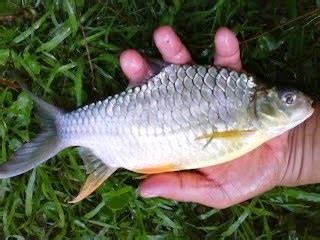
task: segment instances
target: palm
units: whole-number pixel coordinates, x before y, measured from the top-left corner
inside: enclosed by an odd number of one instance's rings
[[[231,162],[206,168],[199,169],[199,172],[205,176],[213,184],[209,186],[211,194],[209,201],[207,205],[214,205],[220,207],[226,207],[241,202],[273,188],[279,181],[281,177],[282,170],[286,164],[283,149],[288,134],[283,134],[245,155]]]

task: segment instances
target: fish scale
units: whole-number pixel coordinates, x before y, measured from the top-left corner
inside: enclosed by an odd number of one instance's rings
[[[237,85],[228,83],[230,78],[236,83],[239,76],[236,72],[223,68],[219,68],[212,66],[186,65],[172,65],[166,68],[143,85],[133,88],[97,104],[91,104],[76,111],[80,113],[80,117],[86,116],[87,120],[80,121],[78,127],[70,129],[64,128],[77,116],[72,112],[61,116],[57,122],[61,125],[59,135],[63,139],[68,139],[71,145],[83,145],[89,148],[109,166],[118,167],[124,167],[132,170],[162,164],[170,164],[178,166],[185,162],[194,162],[196,158],[200,161],[207,161],[208,156],[220,155],[214,142],[207,147],[206,151],[202,151],[207,140],[195,140],[196,138],[214,131],[223,131],[237,129],[247,129],[250,119],[247,109],[256,84],[247,84],[253,82],[252,77],[242,74],[241,95],[234,93]],[[249,99],[241,106],[234,104],[235,101],[244,102],[243,96]],[[234,119],[241,115],[246,121],[235,122]],[[91,127],[97,135],[93,139]],[[128,154],[122,154],[125,148]],[[108,160],[104,157],[108,153]],[[131,156],[129,162],[127,156]]]

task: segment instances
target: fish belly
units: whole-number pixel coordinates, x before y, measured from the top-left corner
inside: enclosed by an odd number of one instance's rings
[[[226,139],[197,139],[196,135],[191,131],[178,133],[154,137],[125,138],[121,137],[107,138],[109,139],[99,137],[94,141],[87,143],[97,157],[103,161],[109,166],[117,168],[124,168],[136,172],[150,174],[154,173],[193,169],[211,166],[229,161],[241,156],[246,153],[252,150],[267,140],[268,136],[259,132],[256,132],[249,136]]]

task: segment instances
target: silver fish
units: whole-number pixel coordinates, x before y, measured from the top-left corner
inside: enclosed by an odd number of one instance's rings
[[[144,83],[101,101],[82,107],[70,113],[66,113],[35,96],[27,90],[35,103],[39,106],[44,125],[44,131],[15,152],[14,156],[7,162],[0,166],[0,178],[12,177],[26,172],[54,156],[65,148],[77,146],[81,157],[84,161],[89,176],[80,193],[72,202],[78,202],[89,195],[115,171],[120,167],[136,172],[147,174],[198,168],[227,162],[243,155],[269,140],[296,126],[313,114],[312,100],[297,90],[279,90],[275,88],[265,88],[257,84],[253,76],[223,68],[212,66],[190,65],[178,65],[172,64],[167,66]]]

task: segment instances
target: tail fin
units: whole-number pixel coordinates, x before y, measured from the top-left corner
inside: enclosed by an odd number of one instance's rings
[[[36,104],[38,108],[40,117],[42,121],[43,125],[43,132],[39,134],[32,140],[24,145],[14,153],[13,157],[5,163],[0,166],[0,179],[7,178],[19,175],[32,169],[51,158],[65,148],[61,145],[57,135],[57,130],[55,121],[57,115],[63,113],[59,109],[47,103],[43,100],[39,98],[26,89],[19,76],[15,74],[13,79],[17,80],[23,89],[28,92],[31,97]]]

